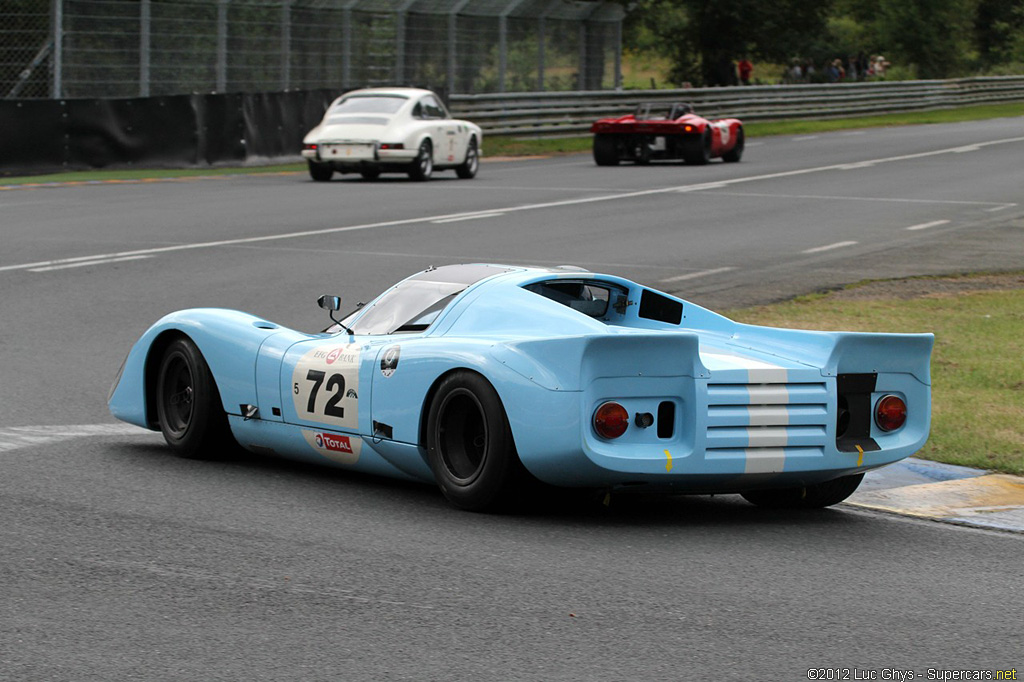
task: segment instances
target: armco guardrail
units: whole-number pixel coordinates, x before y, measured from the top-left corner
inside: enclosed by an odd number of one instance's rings
[[[1024,75],[943,80],[732,87],[650,90],[520,93],[450,96],[450,104],[453,114],[481,125],[486,134],[554,137],[585,135],[593,122],[599,118],[622,115],[631,112],[639,102],[691,102],[700,115],[710,118],[736,117],[746,121],[794,118],[816,119],[879,114],[1008,101],[1024,101]]]

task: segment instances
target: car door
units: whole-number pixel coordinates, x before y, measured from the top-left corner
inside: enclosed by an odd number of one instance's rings
[[[369,414],[370,366],[376,359],[378,349],[357,336],[341,333],[328,337],[322,337],[294,344],[284,354],[281,365],[282,421],[300,426],[303,436],[311,446],[325,455],[342,463],[352,464],[359,458],[360,435],[368,434]]]
[[[434,95],[427,95],[422,99],[423,108],[430,119],[436,132],[434,138],[434,163],[441,165],[454,165],[460,162],[465,157],[466,143],[465,126],[461,126],[451,118],[441,102]]]

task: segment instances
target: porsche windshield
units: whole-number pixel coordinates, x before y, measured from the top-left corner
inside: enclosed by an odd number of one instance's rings
[[[339,102],[330,109],[329,115],[374,113],[379,114],[393,114],[408,100],[405,96],[387,95],[375,95],[373,96],[354,96],[346,98]]]
[[[505,272],[510,269],[489,265],[452,265],[433,269],[420,273],[398,284],[383,294],[364,312],[359,311],[343,321],[354,333],[373,335],[400,333],[412,333],[426,330],[455,298],[470,285],[489,276]],[[328,332],[336,332],[341,330],[335,325]]]

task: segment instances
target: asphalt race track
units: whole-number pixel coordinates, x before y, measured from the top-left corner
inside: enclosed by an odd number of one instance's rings
[[[507,517],[455,512],[435,489],[260,459],[210,464],[172,457],[159,435],[115,422],[105,408],[106,393],[129,346],[155,319],[178,308],[212,306],[242,309],[303,330],[326,326],[316,295],[339,294],[352,305],[427,265],[474,261],[573,264],[630,277],[717,309],[767,301],[867,278],[1024,267],[1024,117],[989,121],[750,140],[742,164],[596,167],[588,155],[484,164],[473,182],[443,172],[426,184],[395,176],[370,183],[349,175],[321,185],[298,173],[0,190],[0,680],[807,680],[809,669],[844,668],[883,679],[959,670],[1022,670],[1024,536],[915,521],[841,506],[816,513],[771,512],[753,507],[737,496],[577,500]]]

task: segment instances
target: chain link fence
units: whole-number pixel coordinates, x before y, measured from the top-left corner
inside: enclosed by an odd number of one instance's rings
[[[417,85],[448,94],[612,89],[621,85],[620,69],[622,8],[619,3],[569,0],[3,0],[0,11],[0,98],[135,97],[197,93],[260,92],[323,88],[342,89],[382,85]]]

